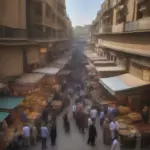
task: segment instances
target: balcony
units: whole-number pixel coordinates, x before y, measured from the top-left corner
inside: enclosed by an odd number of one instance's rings
[[[115,33],[120,33],[124,32],[124,23],[119,23],[121,24],[113,25],[112,28],[112,32]]]
[[[150,17],[146,17],[148,18],[141,19],[137,21],[131,22],[125,24],[125,32],[140,31],[146,30],[150,30]]]

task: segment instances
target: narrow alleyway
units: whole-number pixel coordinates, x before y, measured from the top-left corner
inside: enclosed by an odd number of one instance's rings
[[[65,133],[63,126],[63,119],[62,121],[63,112],[58,116],[57,121],[57,130],[58,134],[57,138],[57,142],[56,146],[52,148],[50,142],[50,140],[48,140],[47,145],[48,146],[47,150],[51,150],[49,149],[56,150],[89,150],[109,150],[110,148],[104,145],[102,141],[102,130],[100,128],[99,123],[99,119],[97,119],[97,129],[98,135],[95,147],[92,147],[86,144],[86,143],[88,136],[88,131],[87,129],[85,135],[83,135],[79,132],[74,120],[71,115],[71,129],[70,133]],[[41,143],[38,143],[37,146],[33,147],[32,147],[28,150],[41,150]],[[71,114],[71,104],[69,108],[70,114]]]
[[[57,118],[57,134],[58,132],[56,145],[55,147],[51,147],[50,139],[49,141],[48,139],[47,146],[48,146],[47,150],[110,150],[110,147],[108,147],[103,144],[102,135],[102,131],[99,124],[99,118],[97,118],[97,125],[96,123],[98,135],[96,142],[96,146],[94,147],[90,147],[92,146],[87,145],[88,131],[88,129],[86,129],[86,133],[84,135],[80,133],[77,127],[76,126],[74,119],[73,119],[71,111],[72,105],[74,102],[74,98],[72,98],[70,106],[67,108],[69,111],[71,115],[70,123],[71,125],[71,130],[69,134],[65,133],[63,126],[63,121],[62,117],[64,112],[61,113]],[[75,61],[75,59],[73,56],[73,64],[76,66],[77,70],[82,70],[83,68],[78,63],[82,60]],[[76,53],[78,59],[79,58],[81,57],[78,57],[83,55],[81,49],[82,49],[80,46],[79,50],[75,50],[75,55]],[[39,142],[36,147],[32,147],[28,150],[41,150],[41,143]],[[74,71],[77,72],[78,72],[78,75],[81,76],[78,71]],[[92,103],[91,101],[90,103]]]

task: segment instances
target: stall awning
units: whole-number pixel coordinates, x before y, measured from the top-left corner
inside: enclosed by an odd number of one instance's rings
[[[93,61],[93,64],[96,65],[111,64],[116,64],[112,61]]]
[[[4,112],[0,112],[0,122],[4,121],[5,119],[9,114],[10,113]]]
[[[0,109],[4,109],[9,110],[13,109],[19,105],[24,99],[23,97],[1,97],[0,100]]]
[[[90,57],[89,59],[92,61],[106,61],[109,60],[105,57]]]
[[[69,62],[69,57],[65,58],[62,58],[52,62],[49,66],[58,68],[62,69],[66,64],[67,66],[68,60]]]
[[[39,73],[50,75],[55,75],[59,72],[60,68],[50,67],[45,67],[47,68],[43,68],[34,70],[34,72]]]
[[[58,75],[67,75],[71,74],[71,71],[69,70],[60,70],[62,71],[58,72]]]
[[[84,53],[85,56],[89,58],[94,57],[99,57],[97,53],[92,52],[91,52]]]
[[[107,67],[95,67],[96,71],[99,72],[113,72],[124,71],[126,70],[122,67],[118,66],[109,66]]]
[[[35,73],[28,73],[30,74],[25,74],[20,77],[17,79],[16,78],[16,83],[23,84],[30,84],[37,83],[45,76],[43,74]]]
[[[143,87],[149,85],[150,85],[150,82],[147,82],[140,79],[130,74],[122,74],[124,75],[116,76],[117,77],[102,78],[100,79],[100,83],[111,93],[114,95],[115,95],[120,92],[123,92],[128,91],[132,89]]]

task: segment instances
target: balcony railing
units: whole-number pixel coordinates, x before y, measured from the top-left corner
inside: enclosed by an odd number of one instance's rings
[[[141,19],[137,21],[131,22],[125,24],[125,32],[137,31],[144,30],[150,30],[150,17],[146,17],[148,18]]]

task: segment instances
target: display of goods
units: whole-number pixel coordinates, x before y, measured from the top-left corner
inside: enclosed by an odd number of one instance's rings
[[[41,97],[40,97],[37,95],[29,95],[31,96],[26,96],[24,101],[23,101],[22,105],[30,106],[39,105],[43,107],[46,106],[46,102],[45,98]]]
[[[107,100],[104,100],[99,103],[102,105],[106,105],[113,104],[115,102]]]
[[[132,121],[126,114],[125,116],[121,116],[116,118],[117,121],[121,123],[131,124],[132,122]]]
[[[27,108],[24,112],[26,115],[30,113],[30,110],[28,109]]]
[[[28,117],[29,120],[34,120],[41,114],[37,112],[32,112],[30,113],[29,113],[27,117]]]
[[[128,114],[128,117],[133,121],[141,121],[142,119],[142,117],[140,113],[133,112],[133,113]]]
[[[56,100],[52,101],[51,105],[55,107],[61,107],[63,105],[62,101],[59,101]]]
[[[57,84],[53,86],[53,90],[54,88],[57,92],[58,91],[61,89],[61,86],[58,84]]]
[[[127,136],[129,136],[131,132],[127,129],[122,129],[118,131],[120,135]]]
[[[127,129],[127,125],[124,123],[119,123],[119,128],[122,129]]]
[[[126,114],[131,113],[131,109],[128,107],[122,106],[118,106],[118,111],[122,114]]]

